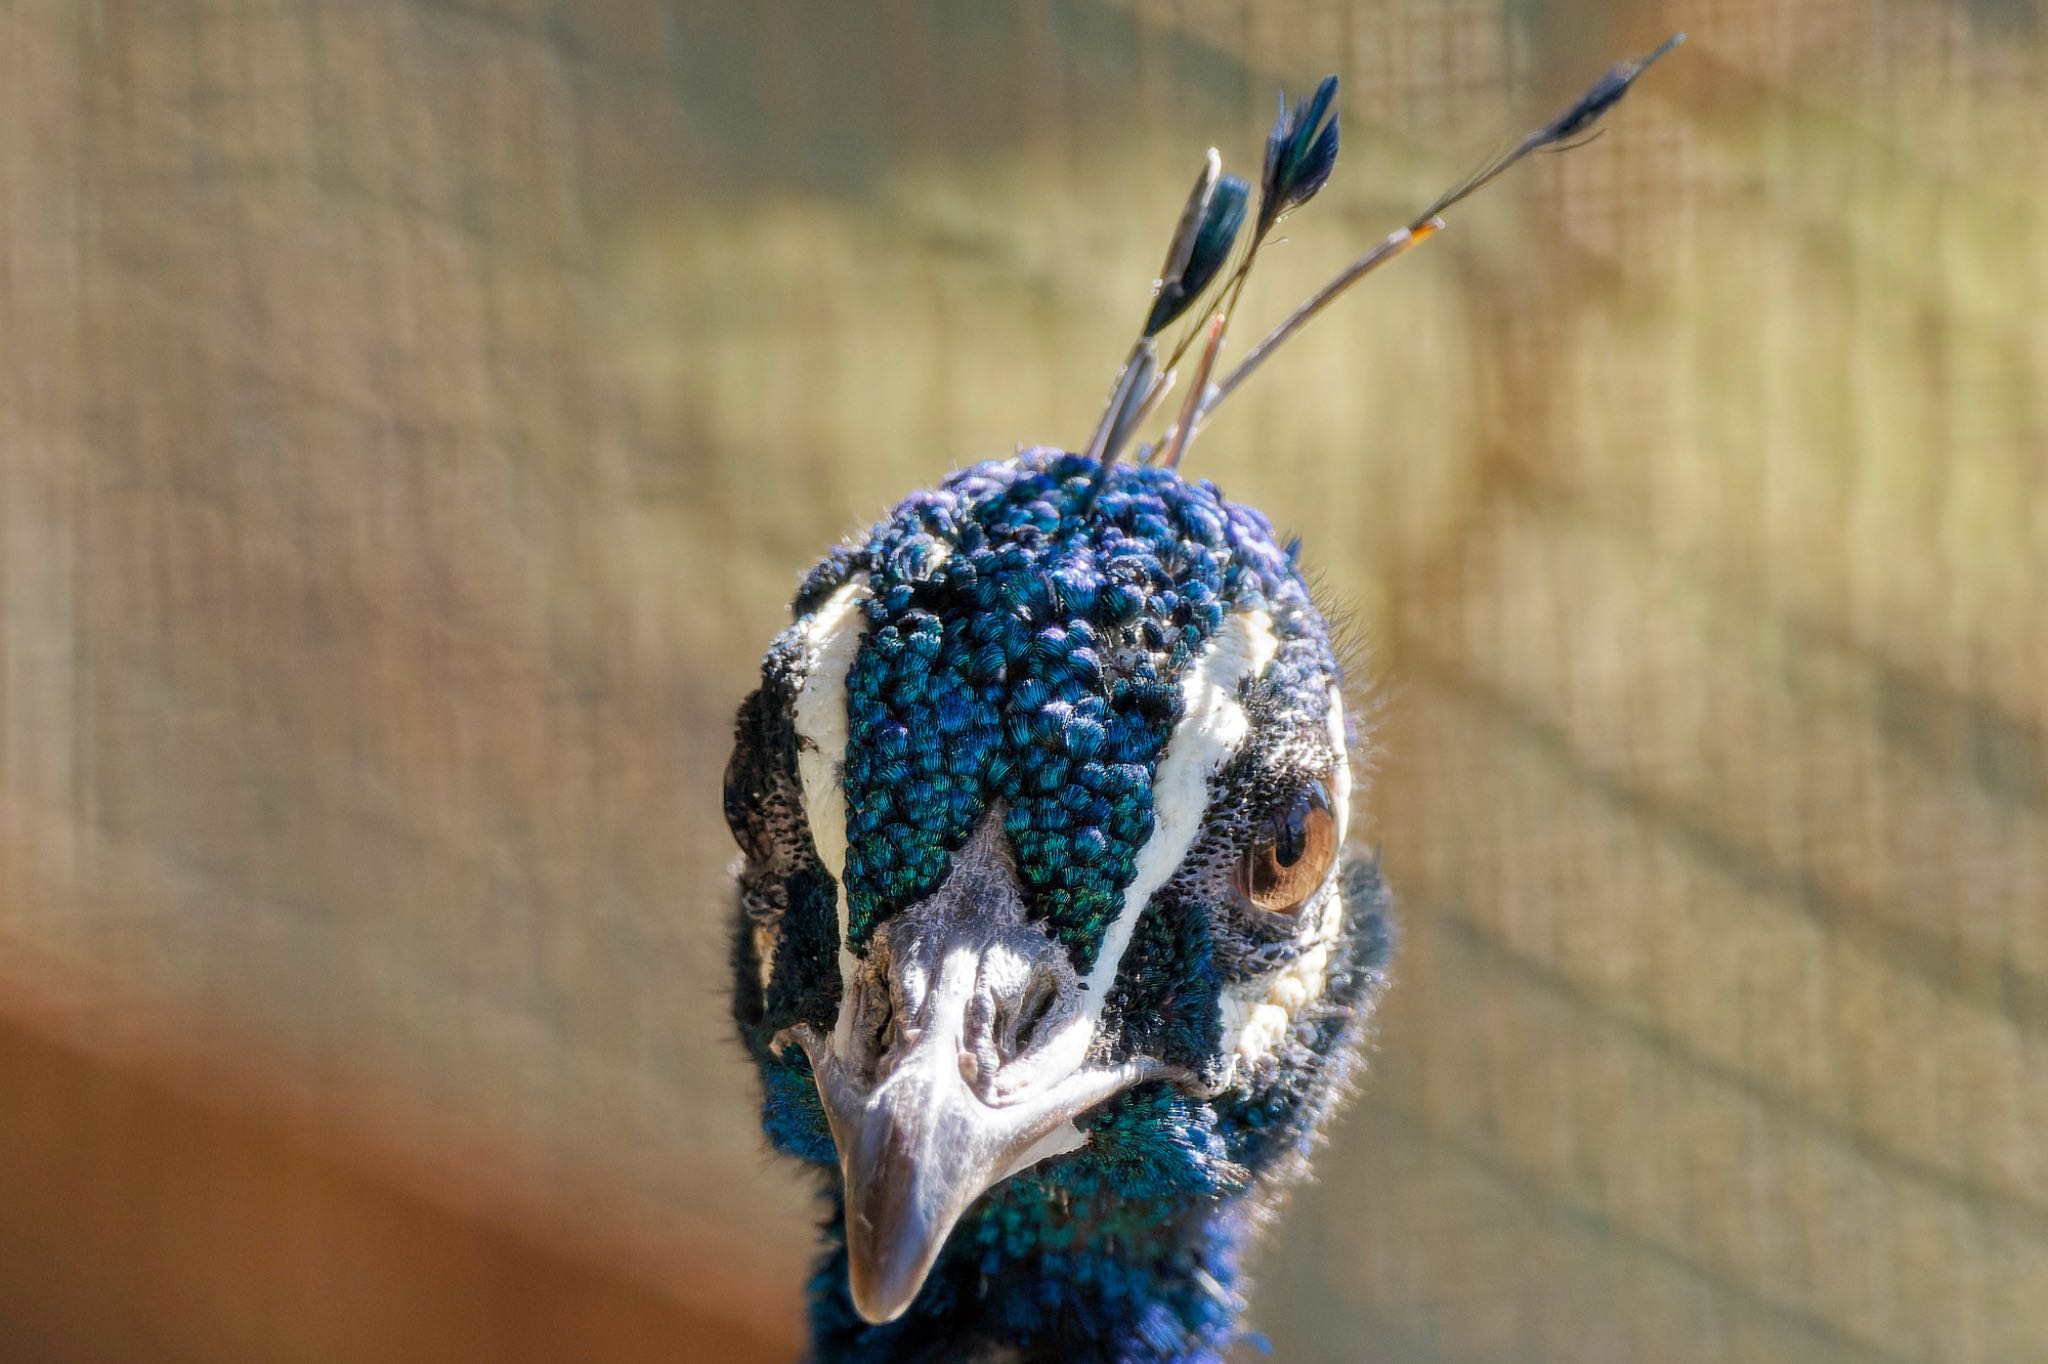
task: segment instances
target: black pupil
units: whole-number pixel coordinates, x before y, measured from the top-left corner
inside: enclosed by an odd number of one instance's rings
[[[1304,792],[1297,795],[1276,821],[1274,840],[1274,860],[1281,868],[1290,868],[1299,861],[1305,850],[1307,838],[1306,828],[1311,806],[1311,799],[1308,793]]]

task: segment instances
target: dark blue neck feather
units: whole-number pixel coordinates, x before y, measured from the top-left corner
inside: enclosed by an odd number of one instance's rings
[[[1221,1360],[1233,1338],[1239,1310],[1237,1248],[1250,1211],[1243,1196],[1216,1200],[1213,1191],[1172,1187],[1182,1180],[1111,1157],[1093,1170],[1076,1170],[1073,1160],[1054,1177],[1028,1173],[999,1186],[961,1225],[910,1312],[895,1322],[873,1327],[857,1317],[848,1298],[841,1204],[836,1192],[828,1196],[827,1247],[810,1284],[815,1364],[905,1364],[909,1361],[1002,1361],[1007,1364],[1029,1361],[1153,1361],[1189,1364]],[[1243,1171],[1218,1169],[1216,1175],[1241,1183]]]

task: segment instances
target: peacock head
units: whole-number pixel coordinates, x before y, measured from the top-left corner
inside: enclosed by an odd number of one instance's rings
[[[781,1146],[840,1169],[852,1303],[872,1322],[904,1311],[963,1213],[996,1184],[1035,1169],[1041,1187],[1105,1182],[1133,1169],[1132,1197],[1227,1198],[1294,1145],[1351,1053],[1341,1043],[1385,958],[1385,928],[1369,858],[1348,897],[1342,875],[1353,775],[1338,659],[1295,560],[1259,514],[1161,466],[1102,466],[1084,456],[1041,450],[968,469],[907,500],[860,542],[834,553],[810,575],[743,711],[725,809],[744,850],[739,1014],[768,1080],[768,1128]]]
[[[836,1213],[813,1304],[819,1338],[869,1342],[838,1357],[908,1358],[908,1338],[873,1334],[918,1304],[989,1344],[1136,1339],[1132,1357],[1208,1357],[1235,1315],[1233,1242],[1279,1174],[1300,1169],[1318,1120],[1343,1087],[1390,955],[1387,904],[1374,857],[1349,843],[1361,718],[1346,706],[1338,651],[1301,571],[1299,545],[1278,540],[1264,515],[1179,472],[1188,444],[1219,403],[1338,291],[1441,229],[1441,214],[1531,151],[1578,137],[1670,45],[1614,69],[1575,104],[1375,247],[1217,379],[1229,314],[1273,225],[1320,190],[1336,158],[1335,79],[1278,118],[1258,189],[1223,174],[1212,150],[1182,212],[1140,333],[1082,452],[1037,449],[967,468],[916,494],[809,571],[738,720],[724,810],[741,849],[734,1016],[764,1082],[766,1130],[778,1148],[825,1169]],[[1165,435],[1119,461],[1193,350],[1191,383]],[[1205,318],[1162,355],[1162,333],[1206,299]]]

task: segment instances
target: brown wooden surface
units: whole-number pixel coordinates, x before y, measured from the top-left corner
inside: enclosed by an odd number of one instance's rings
[[[107,1002],[16,1050],[25,1097],[7,1112],[9,1219],[8,1330],[90,1355],[85,1312],[201,1353],[294,1339],[317,1360],[330,1271],[373,1329],[599,1342],[559,1357],[629,1357],[706,1311],[772,1343],[794,1339],[813,1213],[801,1181],[762,1154],[747,1076],[723,1022],[725,838],[715,799],[731,718],[800,569],[907,489],[1022,440],[1079,440],[1109,379],[1194,157],[1210,142],[1249,165],[1278,84],[1345,76],[1345,164],[1252,293],[1255,324],[1611,60],[1684,25],[1693,37],[1591,148],[1537,163],[1326,320],[1207,431],[1191,465],[1298,531],[1384,677],[1383,768],[1367,802],[1409,930],[1372,1073],[1267,1257],[1252,1316],[1285,1361],[2030,1361],[2048,1357],[2048,429],[2048,119],[2040,8],[2028,0],[1652,5],[1415,0],[845,6],[787,0],[0,0],[0,947]],[[100,1070],[98,1041],[124,1019],[143,1036],[222,1038],[241,1121],[147,1059]],[[422,1242],[417,1275],[379,1279],[348,1249],[359,1216],[370,1244]],[[474,1198],[420,1201],[473,1142],[494,1153]],[[128,1198],[172,1168],[195,1172],[193,1203]],[[68,1170],[84,1214],[67,1230],[39,1170]],[[251,1243],[276,1276],[232,1290]]]
[[[182,1032],[160,1012],[140,1017],[132,1001],[113,1004],[44,962],[33,973],[12,962],[0,1022],[0,1085],[9,1117],[0,1127],[0,1358],[16,1362],[161,1361],[165,1364],[271,1364],[276,1361],[556,1364],[566,1359],[661,1363],[789,1358],[798,1338],[791,1322],[759,1323],[765,1302],[695,1246],[670,1246],[666,1255],[614,1244],[592,1209],[454,1125],[398,1117],[373,1093],[290,1104],[291,1085],[249,1072],[247,1050],[220,1036]]]

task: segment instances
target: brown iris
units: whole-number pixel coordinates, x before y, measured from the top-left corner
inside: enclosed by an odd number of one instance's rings
[[[1266,811],[1255,827],[1253,837],[1238,867],[1238,888],[1253,905],[1268,913],[1283,916],[1297,915],[1329,873],[1336,853],[1336,823],[1326,782],[1314,779],[1293,791]]]

